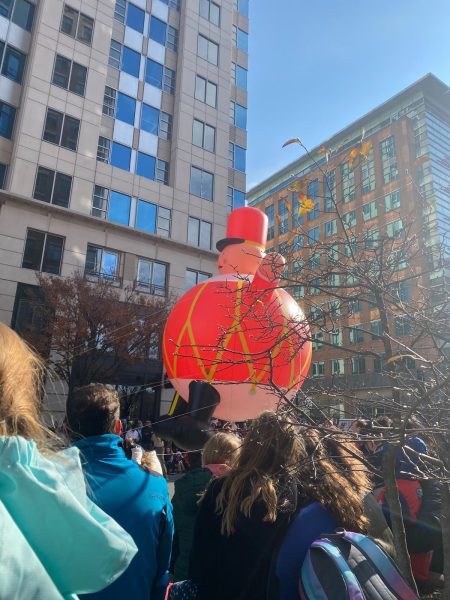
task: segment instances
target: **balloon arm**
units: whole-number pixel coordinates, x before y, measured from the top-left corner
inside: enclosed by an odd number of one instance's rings
[[[266,291],[275,289],[279,284],[286,262],[283,256],[277,253],[269,253],[264,256],[259,267],[254,276],[249,288],[252,291]]]

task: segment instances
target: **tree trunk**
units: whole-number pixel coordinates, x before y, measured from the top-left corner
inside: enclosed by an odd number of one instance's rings
[[[385,496],[389,508],[391,524],[396,552],[397,564],[404,578],[417,593],[417,589],[412,572],[410,559],[407,548],[405,531],[400,501],[396,483],[395,470],[395,460],[398,447],[394,445],[390,445],[386,453],[383,463],[383,471],[386,489]]]
[[[443,600],[450,600],[450,485],[446,483],[442,485],[442,510],[441,521],[443,541],[444,567],[444,573],[445,585],[442,597]]]

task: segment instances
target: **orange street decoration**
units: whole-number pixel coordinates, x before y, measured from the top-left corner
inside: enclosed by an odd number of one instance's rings
[[[366,160],[368,159],[368,156],[373,146],[372,142],[368,141],[361,144],[361,148],[360,153],[362,157]]]
[[[314,200],[309,198],[305,195],[300,195],[299,193],[298,199],[299,203],[298,214],[299,215],[305,214],[311,212],[314,208],[315,204]]]
[[[312,345],[308,339],[309,331],[304,315],[297,303],[286,291],[277,285],[286,261],[280,254],[265,253],[268,225],[267,215],[255,208],[243,207],[233,211],[228,220],[226,237],[216,244],[220,253],[217,265],[220,274],[202,282],[185,293],[175,306],[168,319],[163,337],[163,357],[168,376],[177,392],[184,398],[188,398],[188,389],[190,381],[199,380],[210,383],[219,393],[220,400],[213,415],[221,419],[239,421],[256,417],[262,410],[275,409],[280,399],[271,382],[292,399],[308,371],[311,360]]]

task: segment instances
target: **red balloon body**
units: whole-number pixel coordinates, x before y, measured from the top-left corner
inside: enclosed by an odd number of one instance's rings
[[[255,417],[264,410],[275,409],[280,399],[275,388],[281,389],[288,397],[292,397],[300,386],[309,368],[311,360],[311,343],[308,339],[309,331],[304,315],[297,303],[285,290],[252,291],[249,286],[254,276],[215,276],[187,291],[176,304],[168,318],[163,337],[163,357],[168,376],[175,388],[183,398],[187,398],[189,383],[194,379],[210,382],[219,392],[221,400],[214,414],[218,418],[238,421]]]

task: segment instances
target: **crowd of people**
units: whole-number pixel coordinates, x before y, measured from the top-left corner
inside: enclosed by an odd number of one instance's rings
[[[39,415],[44,372],[40,360],[12,330],[0,322],[0,600],[39,598],[52,600],[64,598],[168,600],[186,599],[207,600],[299,600],[299,577],[315,540],[340,528],[370,537],[395,561],[395,551],[380,466],[387,444],[381,431],[392,424],[356,423],[352,434],[299,423],[287,412],[266,412],[236,431],[232,425],[214,433],[203,449],[189,453],[182,459],[186,473],[176,481],[172,501],[164,475],[180,451],[167,445],[153,433],[150,422],[138,423],[123,436],[118,393],[100,383],[78,388],[68,396],[66,424],[71,444],[67,445],[44,426]],[[397,451],[396,475],[403,506],[403,514],[416,580],[424,584],[433,572],[442,581],[442,535],[439,524],[439,485],[421,480],[420,460],[430,450],[422,439],[411,433],[405,449]],[[378,472],[379,480],[372,479],[371,471]]]

